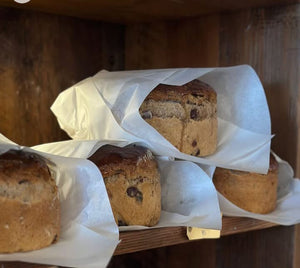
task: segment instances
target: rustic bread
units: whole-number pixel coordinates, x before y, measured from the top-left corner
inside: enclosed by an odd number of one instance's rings
[[[54,180],[51,176],[45,160],[36,154],[17,150],[10,150],[0,156],[0,253],[6,253],[35,250],[48,246],[57,240],[60,232],[60,207],[58,191]]]
[[[238,171],[220,168],[216,168],[213,178],[213,181],[216,188],[224,197],[239,207],[243,209],[254,213],[265,214],[272,212],[276,208],[278,177],[278,164],[274,157],[271,154],[270,160],[270,164],[268,172],[266,175],[262,174]]]
[[[161,210],[161,196],[160,175],[158,169],[157,163],[150,150],[142,146],[134,145],[130,145],[123,147],[119,147],[111,145],[105,145],[98,149],[89,159],[96,164],[102,173],[116,223],[119,225],[136,225],[153,226],[159,221]]]
[[[143,119],[153,127],[173,145],[182,152],[188,154],[196,156],[204,156],[209,155],[215,152],[217,144],[217,95],[213,88],[203,82],[196,79],[182,86],[176,86],[161,84],[154,88],[141,105],[139,111]]]

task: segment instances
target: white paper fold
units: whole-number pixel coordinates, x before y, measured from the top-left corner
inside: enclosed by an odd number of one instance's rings
[[[50,108],[56,116],[61,128],[65,130],[73,139],[84,140],[125,140],[133,142],[143,142],[157,155],[169,156],[204,164],[262,173],[266,173],[268,169],[271,134],[270,129],[270,116],[263,88],[254,70],[249,65],[221,68],[192,68],[113,72],[101,71],[94,76],[86,79],[61,93]],[[195,79],[195,77],[211,85],[217,92],[219,128],[217,152],[209,157],[194,157],[181,153],[161,135],[141,118],[138,111],[140,105],[153,88],[160,83],[177,85],[181,85]]]
[[[283,225],[291,225],[296,224],[300,222],[300,180],[296,178],[293,178],[293,171],[289,164],[281,159],[277,155],[273,154],[279,163],[278,184],[278,192],[277,205],[276,209],[272,212],[268,214],[257,214],[246,211],[238,207],[232,203],[222,195],[218,193],[221,211],[225,216],[231,216],[246,217],[258,219],[266,221],[272,222]]]
[[[157,159],[161,176],[162,196],[162,211],[159,223],[152,228],[176,226],[189,226],[206,228],[211,229],[221,229],[221,214],[219,209],[217,193],[211,180],[207,174],[195,163],[184,161],[172,161],[164,157],[158,157]],[[123,147],[131,142],[125,141],[84,141],[73,140],[62,142],[46,144],[33,147],[37,150],[59,155],[86,158],[93,154],[99,148],[103,145],[108,143]],[[144,226],[122,226],[119,230],[135,230],[149,228]]]
[[[56,155],[36,151],[30,148],[18,146],[11,142],[1,135],[0,138],[0,152],[2,153],[12,148],[35,152],[49,160],[49,167],[55,179],[59,189],[61,209],[61,235],[57,243],[43,249],[24,253],[0,254],[0,261],[21,261],[34,263],[47,264],[70,267],[76,267],[93,268],[106,267],[118,243],[118,228],[115,223],[102,177],[100,172],[91,162],[84,159],[72,158],[68,158]]]

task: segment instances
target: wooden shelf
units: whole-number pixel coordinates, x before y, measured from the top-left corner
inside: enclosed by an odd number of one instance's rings
[[[246,1],[218,0],[212,0],[208,1],[204,0],[144,0],[117,0],[113,1],[109,0],[66,0],[62,1],[44,0],[32,0],[25,4],[19,4],[11,0],[0,0],[0,6],[9,6],[46,12],[77,17],[122,23],[141,22],[146,22],[158,20],[168,20],[181,19],[195,17],[202,15],[256,7],[263,7],[296,3],[300,0],[250,0]]]
[[[166,228],[162,228],[146,230],[125,232],[120,232],[120,238],[121,242],[118,246],[114,254],[117,255],[135,252],[150,249],[167,246],[185,243],[193,241],[188,240],[186,234],[186,227],[170,227]],[[230,235],[240,233],[268,228],[276,226],[276,224],[259,220],[249,218],[229,217],[224,217],[222,223],[223,227],[221,232],[221,236]]]

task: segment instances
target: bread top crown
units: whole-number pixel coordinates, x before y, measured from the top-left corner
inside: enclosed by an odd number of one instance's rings
[[[88,158],[90,160],[100,167],[104,165],[125,162],[128,164],[138,165],[142,160],[153,159],[153,156],[150,150],[145,147],[139,145],[133,144],[128,145],[124,147],[120,147],[112,145],[107,144],[98,149],[93,155]]]
[[[209,85],[197,79],[195,79],[181,86],[168,85],[164,84],[160,84],[152,90],[145,100],[149,100],[151,99],[157,101],[177,101],[181,102],[183,97],[187,95],[191,95],[193,97],[193,101],[197,102],[196,99],[201,99],[201,103],[203,100],[203,98],[209,101],[209,102],[216,103],[217,94],[213,88]]]
[[[39,155],[31,152],[27,152],[22,150],[14,150],[12,149],[0,155],[0,173],[6,175],[5,177],[9,178],[10,181],[14,180],[18,180],[18,184],[22,183],[19,176],[13,176],[13,174],[17,174],[32,175],[30,176],[26,176],[26,180],[30,180],[33,181],[39,179],[43,179],[47,180],[51,179],[50,172],[46,163],[46,160]]]
[[[46,160],[37,154],[20,150],[10,150],[0,155],[0,199],[4,198],[13,200],[17,200],[25,204],[28,204],[41,201],[39,200],[58,198],[58,192],[55,180],[52,177],[49,169],[46,163]]]

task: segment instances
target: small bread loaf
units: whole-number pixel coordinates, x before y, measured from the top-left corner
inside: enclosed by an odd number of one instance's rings
[[[48,246],[57,241],[60,230],[60,207],[58,191],[55,181],[51,176],[45,160],[36,154],[17,150],[10,150],[0,156],[0,253],[7,253],[36,250]]]
[[[141,116],[147,122],[179,150],[184,153],[196,156],[206,156],[215,152],[217,144],[217,95],[213,88],[206,84],[196,79],[182,86],[176,86],[160,84],[150,92],[142,104],[139,110]]]
[[[276,208],[278,177],[278,164],[272,154],[270,160],[270,164],[268,172],[266,175],[262,174],[238,171],[220,168],[216,168],[213,178],[213,181],[216,188],[222,195],[234,204],[243,209],[253,213],[266,214],[272,212]]]
[[[96,164],[102,173],[114,216],[116,222],[119,226],[126,225],[137,225],[152,226],[158,223],[161,211],[161,196],[160,175],[158,169],[157,163],[150,150],[144,147],[136,145],[130,145],[123,147],[119,147],[111,145],[105,145],[98,149],[89,159]]]

